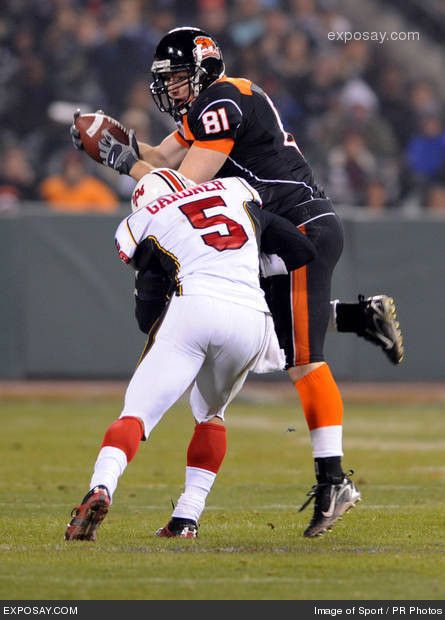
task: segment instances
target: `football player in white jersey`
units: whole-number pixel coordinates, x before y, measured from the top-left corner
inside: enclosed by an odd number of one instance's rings
[[[122,414],[107,430],[95,464],[89,491],[74,511],[65,533],[65,540],[95,540],[97,528],[107,513],[120,477],[136,453],[141,440],[146,440],[165,413],[191,385],[190,403],[196,426],[188,448],[185,487],[168,524],[156,532],[159,536],[193,538],[197,536],[199,518],[226,452],[225,408],[240,390],[249,371],[266,372],[284,368],[284,357],[275,334],[272,318],[259,283],[259,247],[289,271],[298,268],[315,258],[315,249],[312,243],[287,220],[260,208],[261,201],[257,192],[239,177],[217,179],[197,185],[170,169],[156,169],[143,176],[136,185],[132,198],[133,214],[124,219],[117,229],[115,241],[121,259],[136,269],[139,279],[146,272],[150,274],[154,264],[163,269],[171,283],[168,303],[164,312],[151,326],[146,347],[127,389]]]

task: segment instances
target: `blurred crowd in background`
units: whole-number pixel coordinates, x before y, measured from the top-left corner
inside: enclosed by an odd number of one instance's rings
[[[329,40],[328,32],[354,31],[354,25],[335,0],[3,0],[0,15],[0,108],[1,130],[0,211],[29,200],[43,200],[52,209],[115,211],[130,195],[135,182],[101,166],[73,148],[68,134],[73,112],[78,106],[84,114],[100,108],[136,131],[137,139],[157,145],[174,127],[171,117],[158,111],[149,95],[150,68],[156,43],[169,29],[183,25],[195,25],[215,36],[222,49],[228,75],[250,78],[270,95],[279,111],[286,129],[293,133],[316,176],[336,205],[377,209],[433,209],[445,211],[445,149],[444,104],[436,85],[419,75],[417,79],[408,78],[406,70],[388,59],[384,45],[362,40],[343,42]]]

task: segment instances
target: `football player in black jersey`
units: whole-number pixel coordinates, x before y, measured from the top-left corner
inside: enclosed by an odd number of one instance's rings
[[[267,281],[266,294],[281,345],[285,349],[288,373],[299,394],[311,436],[317,482],[303,507],[315,498],[314,514],[304,534],[308,537],[320,535],[332,527],[338,518],[360,499],[360,494],[341,466],[343,404],[337,385],[324,358],[324,341],[331,315],[337,330],[353,332],[380,346],[394,365],[403,359],[403,343],[392,297],[380,295],[365,299],[361,295],[357,304],[330,302],[332,273],[343,249],[343,233],[341,224],[322,188],[316,185],[311,169],[298,147],[293,136],[284,129],[278,113],[269,97],[248,79],[226,77],[221,49],[210,35],[196,28],[185,27],[171,30],[158,44],[151,70],[154,79],[149,88],[158,108],[174,117],[178,128],[155,147],[132,140],[129,146],[120,144],[110,135],[103,138],[101,148],[103,163],[138,180],[149,170],[148,165],[175,167],[185,176],[199,183],[215,177],[238,176],[247,180],[260,194],[264,208],[286,217],[310,238],[317,248],[317,258],[308,265],[290,273],[278,273]],[[73,142],[81,147],[78,136],[72,127]]]

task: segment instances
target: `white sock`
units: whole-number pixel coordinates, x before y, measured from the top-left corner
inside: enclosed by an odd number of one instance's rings
[[[171,517],[191,519],[198,522],[205,506],[206,499],[216,478],[216,474],[207,470],[186,466],[185,487],[184,491],[180,497]]]
[[[328,426],[317,428],[311,431],[311,439],[313,454],[313,458],[321,458],[333,456],[343,456],[342,445],[342,425],[334,425],[332,426]]]
[[[126,455],[121,449],[110,446],[106,446],[100,449],[95,465],[94,472],[90,484],[90,490],[96,486],[101,485],[106,486],[110,494],[111,500],[117,486],[119,477],[122,475],[127,465],[127,459]]]

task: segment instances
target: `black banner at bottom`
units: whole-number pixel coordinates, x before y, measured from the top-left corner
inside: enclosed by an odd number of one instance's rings
[[[381,601],[377,600],[363,601],[351,601],[261,600],[232,601],[220,600],[179,600],[175,601],[133,600],[108,600],[106,601],[0,601],[0,617],[6,619],[38,616],[43,617],[58,617],[73,620],[85,620],[111,617],[129,620],[147,619],[150,614],[161,613],[163,617],[170,614],[182,619],[189,616],[195,620],[201,618],[216,620],[220,617],[226,618],[227,614],[244,613],[262,615],[279,614],[280,620],[307,618],[353,618],[357,619],[392,618],[445,617],[445,601]]]

